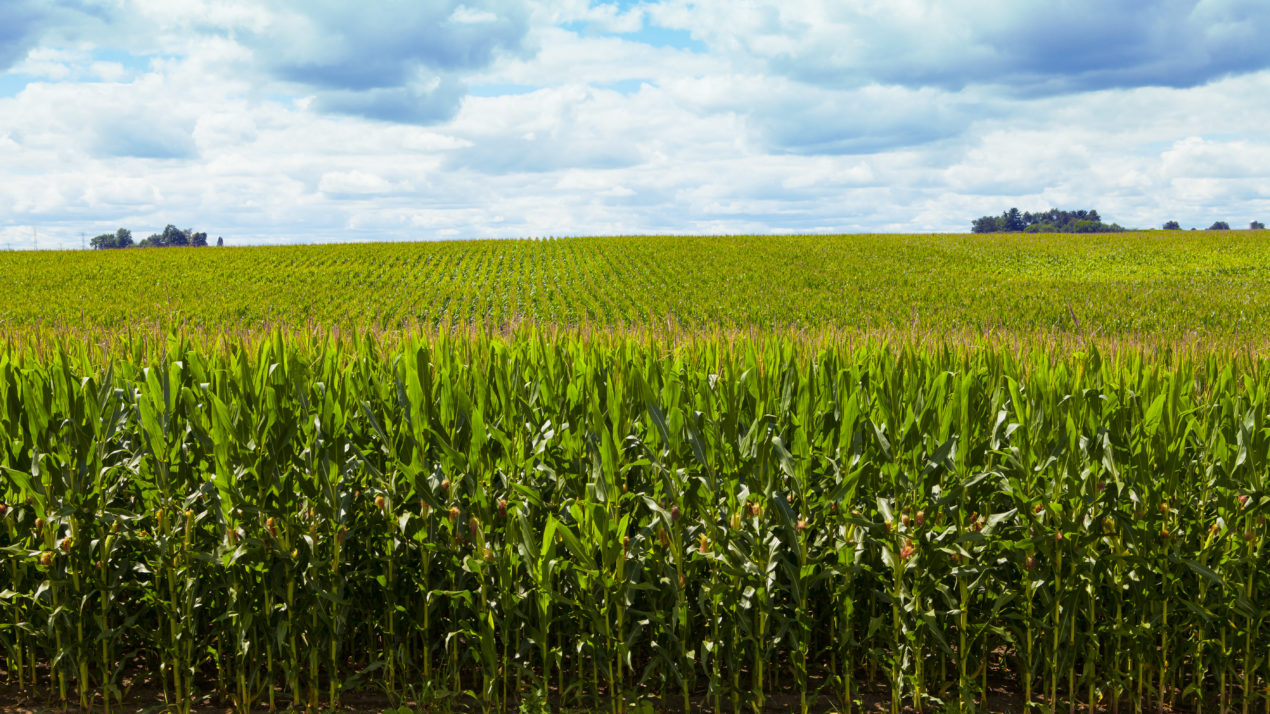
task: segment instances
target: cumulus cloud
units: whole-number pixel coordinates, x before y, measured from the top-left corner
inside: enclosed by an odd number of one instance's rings
[[[656,81],[665,78],[686,78],[725,74],[732,71],[727,60],[672,48],[659,48],[613,36],[596,36],[570,31],[554,24],[536,28],[532,35],[536,50],[532,55],[508,57],[471,76],[473,84],[503,82],[532,87],[585,83],[598,85],[626,80]]]
[[[920,145],[961,134],[974,121],[1000,112],[992,100],[928,88],[912,89],[896,86],[869,85],[849,90],[831,90],[801,85],[785,78],[754,74],[715,76],[678,80],[667,85],[683,104],[694,106],[704,112],[730,112],[744,116],[751,133],[767,150],[809,155],[874,153],[901,147]]]
[[[4,71],[26,56],[27,52],[38,43],[38,34],[47,18],[46,12],[39,3],[32,0],[14,0],[5,6],[3,22],[0,22],[0,71]]]
[[[540,0],[536,6],[550,24],[582,27],[591,32],[612,33],[633,33],[643,28],[648,10],[644,5],[634,5],[628,2],[592,2],[588,0]]]
[[[319,183],[318,190],[324,193],[337,196],[342,195],[370,195],[385,194],[409,188],[409,185],[399,187],[380,176],[362,171],[354,170],[329,172],[323,174]]]
[[[1129,2],[1022,3],[1001,1],[664,0],[657,2],[566,0],[450,0],[355,7],[329,0],[101,0],[101,5],[9,0],[0,32],[0,58],[10,66],[0,96],[0,247],[25,247],[36,228],[42,246],[78,247],[80,236],[127,226],[142,235],[172,223],[226,236],[230,244],[597,234],[968,230],[970,218],[1008,208],[1096,207],[1106,219],[1132,226],[1270,220],[1270,141],[1265,138],[1270,71],[1261,68],[1263,48],[1247,39],[1264,31],[1262,5],[1242,0],[1162,1],[1148,12]],[[697,46],[665,45],[656,37],[663,30],[692,35]]]
[[[0,72],[4,72],[23,60],[32,49],[36,49],[46,37],[53,36],[63,40],[79,40],[92,28],[99,28],[105,24],[114,9],[110,5],[93,0],[5,0],[0,18]]]
[[[497,97],[470,97],[456,121],[456,134],[466,140],[465,145],[447,154],[445,168],[493,174],[555,171],[575,168],[612,169],[632,167],[647,160],[670,109],[666,96],[650,88],[630,96],[580,85],[572,85],[529,93]]]
[[[114,115],[105,118],[95,126],[95,139],[91,149],[97,155],[107,157],[129,157],[151,159],[187,159],[196,157],[198,153],[191,132],[193,127],[176,122],[139,122],[133,117]]]
[[[1270,67],[1270,45],[1262,40],[1270,31],[1270,6],[1258,0],[1164,0],[1145,4],[1139,0],[1075,0],[1059,3],[1021,3],[1010,0],[903,0],[844,2],[826,0],[674,0],[650,7],[650,14],[664,25],[688,30],[718,50],[759,63],[769,70],[814,85],[851,88],[872,83],[956,90],[974,84],[1001,85],[1023,95],[1047,95],[1099,89],[1145,86],[1192,87],[1229,75]]]
[[[467,89],[452,77],[438,77],[428,84],[420,83],[397,87],[377,87],[358,90],[350,89],[331,89],[318,92],[312,106],[319,111],[353,115],[393,122],[427,124],[443,121],[452,117]]]
[[[190,159],[199,155],[193,133],[204,108],[182,96],[180,79],[150,73],[133,82],[42,82],[29,84],[18,97],[0,101],[0,111],[8,116],[0,125],[0,131],[7,131],[27,155],[37,155],[43,151],[54,151],[64,159],[89,157],[102,158]]]
[[[1234,180],[1267,176],[1270,165],[1270,142],[1259,140],[1236,139],[1212,140],[1196,136],[1190,136],[1175,142],[1161,154],[1161,168],[1166,176],[1180,178],[1218,178]]]
[[[523,3],[510,0],[441,0],[419,3],[395,3],[390,11],[380,11],[339,0],[284,0],[266,21],[241,33],[238,40],[252,50],[256,62],[275,78],[311,88],[316,93],[315,109],[399,122],[432,123],[450,118],[457,110],[465,91],[463,74],[487,67],[500,53],[524,54],[529,12]]]

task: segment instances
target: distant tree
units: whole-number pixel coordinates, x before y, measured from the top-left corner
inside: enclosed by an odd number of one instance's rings
[[[206,232],[196,232],[192,229],[182,230],[169,223],[161,233],[152,234],[137,244],[142,247],[204,247],[208,245],[208,237]]]
[[[1206,230],[1218,230],[1227,231],[1231,229],[1228,223],[1224,221],[1217,221]]]
[[[1265,230],[1265,224],[1261,222],[1257,221],[1252,221],[1250,224],[1250,230]]]
[[[1113,232],[1124,231],[1124,228],[1116,224],[1105,224],[1096,210],[1065,211],[1057,209],[1034,213],[1030,212],[1021,213],[1015,208],[1011,208],[998,217],[985,216],[972,220],[972,232],[977,233],[1006,232],[1026,232],[1030,233],[1051,232],[1074,233]]]
[[[975,219],[972,223],[972,233],[989,233],[998,232],[1002,230],[998,225],[998,219],[991,216],[985,216]]]
[[[1180,224],[1175,220],[1171,220],[1166,222],[1163,226],[1163,230],[1180,230],[1181,228]]]
[[[217,244],[216,242],[217,247],[223,247],[224,243],[224,241],[223,237],[218,237]]]
[[[103,234],[95,237],[90,240],[90,244],[93,249],[115,249],[131,247],[134,243],[132,236],[131,231],[125,228],[120,228],[113,234]]]
[[[168,224],[164,229],[161,238],[161,245],[165,247],[182,247],[190,245],[190,237],[188,233],[181,230],[172,224]]]

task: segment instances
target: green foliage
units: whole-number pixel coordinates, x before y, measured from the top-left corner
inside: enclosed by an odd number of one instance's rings
[[[182,230],[170,224],[165,227],[162,233],[150,235],[139,243],[139,247],[203,247],[207,245],[207,234],[196,232],[191,229]]]
[[[120,228],[113,234],[102,234],[91,239],[90,244],[93,249],[118,249],[131,247],[134,243],[131,232],[125,228]]]
[[[1164,234],[1154,231],[1108,235],[927,235],[648,237],[266,247],[213,251],[0,252],[0,314],[6,331],[52,326],[109,332],[156,326],[240,331],[264,324],[303,327],[313,324],[388,329],[404,325],[504,327],[528,322],[569,329],[636,328],[664,331],[833,329],[850,332],[950,336],[1061,334],[1136,339],[1143,335],[1211,341],[1270,335],[1270,234],[1236,230],[1216,240],[1209,233]]]
[[[1104,224],[1096,210],[1063,211],[1058,209],[1035,213],[1020,213],[1017,208],[1011,208],[999,217],[984,216],[972,221],[972,232],[977,234],[1007,232],[1050,233],[1094,233],[1123,232],[1127,230],[1117,224]]]
[[[1215,240],[1211,234],[618,238],[165,251],[0,254],[0,656],[9,688],[38,688],[87,708],[119,709],[129,686],[154,686],[177,711],[208,694],[234,709],[331,706],[350,690],[378,688],[401,707],[434,711],[462,703],[499,711],[760,709],[779,691],[828,696],[850,711],[865,691],[888,693],[893,705],[975,712],[999,678],[1048,711],[1081,701],[1152,711],[1181,707],[1262,710],[1270,704],[1269,547],[1270,368],[1263,355],[1270,317],[1270,235],[1238,230]],[[1100,344],[1063,353],[1043,346]]]
[[[1217,221],[1210,225],[1207,230],[1217,230],[1226,231],[1230,230],[1230,224],[1224,221]]]
[[[190,246],[199,247],[207,245],[207,234],[202,232],[195,232],[191,229],[181,230],[172,225],[168,225],[161,234],[153,234],[142,240],[138,245],[142,247],[179,247]],[[132,247],[134,243],[131,231],[120,227],[115,234],[102,234],[91,239],[90,244],[95,249],[115,249]]]
[[[90,341],[56,339],[0,352],[0,573],[0,649],[15,687],[50,686],[66,699],[118,708],[123,688],[147,677],[181,711],[203,694],[222,696],[235,708],[332,705],[348,689],[371,686],[430,711],[473,698],[492,710],[670,708],[670,701],[757,709],[782,688],[850,703],[867,686],[919,708],[974,711],[998,672],[1051,711],[1077,701],[1123,702],[1126,710],[1264,707],[1270,678],[1270,549],[1267,544],[1270,371],[1263,358],[1090,349],[1063,357],[1032,350],[908,346],[758,336],[739,340],[700,335],[671,343],[605,333],[570,338],[527,329],[505,338],[405,335],[385,344],[365,336],[129,340],[103,352]]]

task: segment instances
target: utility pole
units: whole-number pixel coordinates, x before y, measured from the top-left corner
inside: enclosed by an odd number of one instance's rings
[[[81,250],[86,250],[85,235],[85,233],[81,231]]]
[[[38,250],[38,232],[36,227],[32,225],[33,233],[33,250]]]

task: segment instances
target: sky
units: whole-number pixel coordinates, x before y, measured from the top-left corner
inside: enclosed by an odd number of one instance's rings
[[[0,249],[79,248],[85,238],[127,226],[138,239],[171,224],[225,237],[227,245],[637,234],[967,232],[974,217],[1008,210],[1097,208],[1104,220],[1147,229],[1171,220],[1203,228],[1221,219],[1238,228],[1270,215],[1270,2],[1253,0],[365,0],[0,0]]]

